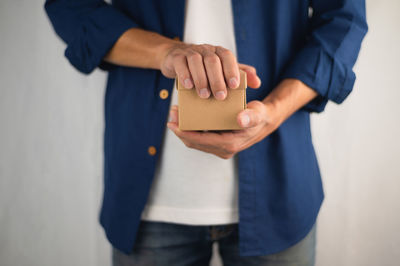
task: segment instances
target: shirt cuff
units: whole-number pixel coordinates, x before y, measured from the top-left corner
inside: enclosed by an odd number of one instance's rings
[[[109,5],[105,5],[97,8],[86,17],[79,28],[75,38],[69,43],[65,53],[65,55],[74,67],[75,67],[80,71],[87,74],[92,72],[97,66],[105,70],[110,69],[113,65],[103,61],[103,58],[122,34],[129,29],[138,26],[131,19],[114,7]]]
[[[326,104],[330,100],[336,103],[342,103],[352,90],[355,82],[355,75],[351,68],[342,63],[335,57],[331,56],[318,45],[307,45],[297,54],[292,62],[288,66],[281,76],[282,79],[291,78],[300,80],[318,93],[317,97],[306,105],[303,108],[311,112],[322,112],[325,108]]]

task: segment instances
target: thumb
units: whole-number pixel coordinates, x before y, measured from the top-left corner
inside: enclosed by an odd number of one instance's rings
[[[239,113],[237,117],[237,121],[239,125],[243,128],[249,128],[257,126],[263,123],[267,120],[266,108],[264,104],[262,102],[258,101],[252,101],[247,104],[247,108]]]

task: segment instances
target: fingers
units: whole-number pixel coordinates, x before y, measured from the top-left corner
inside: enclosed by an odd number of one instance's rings
[[[239,113],[237,117],[237,121],[239,125],[243,128],[249,128],[257,126],[262,124],[266,122],[267,120],[267,114],[265,105],[262,102],[258,101],[253,101],[247,104],[247,108]]]
[[[240,148],[234,138],[234,134],[230,133],[225,133],[222,135],[218,133],[210,132],[185,131],[181,131],[178,126],[179,125],[173,121],[178,119],[177,118],[178,111],[177,108],[172,107],[170,113],[170,121],[167,125],[169,129],[173,131],[177,137],[179,137],[184,144],[189,148],[197,149],[198,150],[216,155],[217,156],[226,159],[230,158],[239,151],[239,147]]]
[[[247,74],[247,82],[249,87],[253,88],[257,88],[261,86],[261,81],[256,72],[255,68],[251,66],[243,64],[238,64],[236,58],[232,52],[222,47],[209,45],[205,44],[201,45],[190,45],[184,44],[184,46],[181,45],[169,55],[172,60],[175,72],[184,87],[188,89],[195,88],[198,95],[202,98],[208,98],[211,94],[218,100],[224,100],[227,96],[227,88],[233,89],[238,87],[240,83],[240,76],[239,69],[244,70]]]
[[[256,68],[255,68],[252,66],[244,64],[238,64],[240,69],[246,72],[247,76],[247,83],[248,87],[253,88],[259,88],[261,85],[261,81],[256,72]]]
[[[208,81],[206,72],[204,68],[203,59],[202,55],[199,53],[195,51],[190,51],[188,55],[187,54],[187,58],[189,69],[193,78],[196,90],[198,94],[201,98],[207,98],[209,97],[211,93],[209,89],[208,88]]]
[[[167,63],[172,61],[174,71],[184,87],[188,89],[195,87],[198,95],[202,98],[208,98],[212,94],[217,100],[224,100],[228,93],[227,88],[237,88],[240,83],[240,78],[239,69],[236,58],[231,51],[222,47],[217,47],[205,44],[201,45],[194,45],[184,44],[179,46],[169,54],[166,59]],[[163,73],[167,71],[162,69]],[[171,65],[169,63],[164,65]]]
[[[219,57],[221,61],[225,78],[228,87],[234,89],[238,87],[240,83],[240,77],[239,70],[236,58],[233,53],[229,50],[219,46],[216,49],[216,53]]]
[[[187,89],[189,89],[193,88],[193,83],[192,81],[190,72],[187,63],[186,55],[185,57],[182,53],[177,53],[174,57],[173,59],[175,72],[178,77],[182,82],[183,86]]]
[[[203,55],[204,57],[204,63],[206,70],[207,75],[211,90],[214,96],[217,100],[223,100],[227,97],[227,92],[226,85],[223,73],[221,61],[217,54],[214,53],[210,51],[208,51]]]

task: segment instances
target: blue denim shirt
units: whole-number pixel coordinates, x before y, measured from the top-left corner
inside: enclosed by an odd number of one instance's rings
[[[364,0],[232,0],[238,61],[255,66],[262,81],[261,89],[247,91],[247,101],[264,99],[279,81],[285,78],[298,78],[318,92],[319,96],[290,117],[273,133],[258,143],[238,154],[239,172],[239,217],[240,255],[245,256],[265,255],[283,250],[299,241],[307,234],[314,224],[323,200],[323,191],[320,174],[310,132],[310,112],[321,112],[329,100],[340,104],[352,90],[355,78],[352,68],[357,58],[362,40],[367,31]],[[114,0],[112,6],[100,0],[48,0],[44,6],[57,34],[67,43],[65,55],[74,67],[84,73],[89,73],[98,67],[109,71],[105,100],[104,171],[104,194],[100,216],[100,221],[110,242],[117,248],[127,253],[133,249],[142,210],[146,202],[160,151],[169,109],[170,98],[162,99],[159,95],[160,90],[165,89],[171,92],[174,80],[165,78],[158,70],[142,69],[118,66],[107,63],[101,60],[115,42],[127,29],[136,27],[156,32],[168,37],[183,37],[185,0]],[[149,152],[149,147],[153,147],[153,152]]]

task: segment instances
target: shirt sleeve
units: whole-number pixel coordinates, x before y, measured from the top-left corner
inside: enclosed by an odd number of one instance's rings
[[[127,30],[138,26],[135,22],[122,12],[116,8],[100,0],[47,0],[45,3],[45,10],[56,32],[64,41],[67,45],[65,55],[72,65],[80,71],[87,74],[91,72],[98,66],[103,69],[109,69],[112,65],[103,61],[103,58],[122,34]]]
[[[365,13],[365,0],[311,0],[311,6],[313,13],[310,19],[310,32],[304,46],[295,56],[283,73],[282,78],[292,78],[299,79],[318,93],[318,96],[304,107],[307,110],[313,112],[319,112],[323,111],[328,101],[330,100],[336,103],[342,103],[352,90],[355,82],[355,74],[352,69],[357,59],[362,41],[368,29]]]

